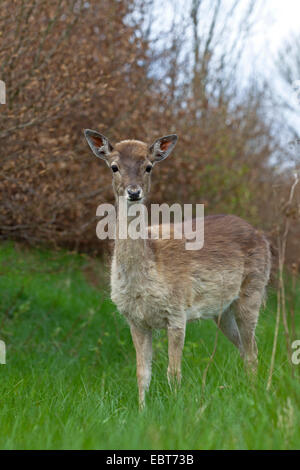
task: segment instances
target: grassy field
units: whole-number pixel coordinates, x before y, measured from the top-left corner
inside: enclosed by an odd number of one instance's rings
[[[294,449],[300,447],[300,401],[299,364],[293,379],[289,368],[283,332],[280,328],[274,376],[271,389],[267,392],[266,386],[272,346],[276,307],[275,293],[270,290],[267,307],[261,314],[257,332],[259,352],[259,370],[256,382],[252,384],[244,370],[242,362],[236,349],[220,334],[215,358],[208,371],[205,392],[201,394],[202,375],[213,349],[216,328],[213,322],[203,321],[188,325],[183,364],[183,385],[176,395],[169,390],[166,377],[167,359],[167,341],[165,332],[158,332],[154,338],[153,376],[145,411],[138,413],[135,371],[135,354],[127,325],[110,301],[107,286],[108,272],[102,263],[83,255],[25,248],[10,242],[0,244],[0,338],[7,344],[7,365],[1,365],[0,442],[0,449]],[[296,301],[297,332],[300,340],[300,292]]]

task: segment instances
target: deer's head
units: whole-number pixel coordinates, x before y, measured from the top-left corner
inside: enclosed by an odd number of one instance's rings
[[[111,170],[113,179],[113,187],[116,198],[120,196],[125,196],[129,202],[136,202],[144,200],[147,196],[150,190],[151,176],[152,169],[156,163],[165,159],[171,152],[175,146],[177,141],[177,136],[174,134],[159,138],[150,146],[143,142],[135,140],[125,140],[118,143],[113,147],[107,138],[94,130],[87,129],[83,132],[91,149],[96,156],[106,161]]]

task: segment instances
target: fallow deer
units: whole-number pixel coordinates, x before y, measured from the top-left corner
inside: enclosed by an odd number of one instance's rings
[[[169,361],[167,374],[170,385],[179,383],[181,379],[181,360],[187,322],[198,319],[213,319],[225,335],[238,349],[247,364],[254,368],[257,361],[257,348],[255,338],[255,330],[260,309],[269,277],[271,260],[269,244],[262,232],[258,231],[245,221],[235,215],[218,215],[204,217],[204,247],[197,251],[185,250],[185,239],[119,239],[117,230],[111,269],[111,297],[118,309],[127,319],[136,351],[139,403],[142,408],[145,402],[145,392],[149,387],[151,376],[152,346],[152,330],[167,328]],[[150,146],[143,142],[135,140],[125,140],[118,143],[113,147],[107,138],[95,131],[87,129],[85,134],[88,144],[95,155],[106,161],[112,172],[112,183],[117,205],[119,196],[126,196],[128,204],[145,201],[149,195],[152,170],[156,163],[165,159],[176,146],[177,135],[169,135],[158,139]]]

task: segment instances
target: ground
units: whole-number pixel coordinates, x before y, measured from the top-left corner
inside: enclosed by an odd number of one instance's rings
[[[274,290],[270,288],[267,306],[261,313],[257,331],[259,354],[259,367],[256,381],[249,380],[237,351],[223,336],[219,335],[215,358],[208,370],[205,389],[202,394],[202,377],[214,346],[216,327],[212,321],[201,321],[188,325],[183,362],[183,381],[181,389],[175,394],[169,390],[166,377],[167,359],[167,341],[165,332],[158,332],[154,338],[153,377],[144,412],[138,412],[137,391],[135,373],[135,354],[128,327],[110,300],[107,285],[107,269],[101,260],[91,260],[88,256],[43,249],[30,249],[12,242],[2,242],[0,246],[0,339],[5,341],[7,348],[7,364],[0,366],[0,449],[296,449],[300,447],[300,372],[300,365],[294,367],[294,379],[289,365],[283,329],[280,328],[274,375],[271,390],[266,390],[275,323],[276,297]],[[299,295],[293,299],[298,337],[300,340],[300,293],[298,289]]]

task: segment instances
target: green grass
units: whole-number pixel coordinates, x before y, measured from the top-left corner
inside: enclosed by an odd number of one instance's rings
[[[183,362],[183,385],[176,395],[169,390],[166,378],[167,358],[167,341],[165,332],[158,332],[154,338],[154,360],[152,381],[145,411],[138,412],[135,372],[135,354],[127,325],[110,301],[107,286],[107,270],[102,263],[82,255],[28,248],[9,242],[0,244],[0,338],[7,344],[7,365],[0,365],[0,449],[294,449],[300,447],[300,399],[299,366],[295,368],[295,378],[291,377],[283,332],[280,328],[272,388],[267,393],[266,388],[275,321],[276,303],[274,292],[270,292],[267,307],[261,314],[257,331],[259,354],[259,370],[256,382],[252,384],[244,370],[242,362],[236,350],[223,336],[219,335],[216,356],[208,371],[204,396],[201,395],[201,379],[214,345],[216,328],[213,322],[203,321],[188,325]],[[298,338],[300,338],[300,294],[295,300]]]

